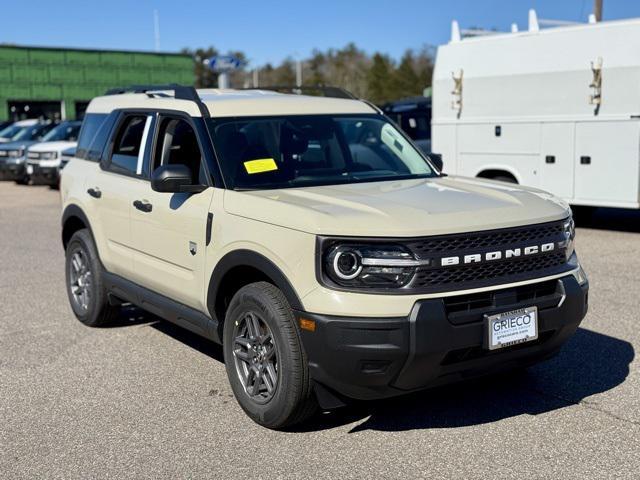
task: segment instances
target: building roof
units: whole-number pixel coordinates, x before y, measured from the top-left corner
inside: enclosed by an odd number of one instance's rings
[[[281,115],[326,114],[352,114],[373,113],[377,111],[365,102],[359,100],[278,93],[264,90],[202,89],[197,91],[201,99],[213,117],[256,116]],[[104,96],[95,98],[90,104],[87,113],[107,113],[115,109],[124,108],[177,109],[188,113],[193,116],[202,116],[195,102],[172,98],[172,92],[166,91],[161,91],[151,97],[148,93],[128,93]]]

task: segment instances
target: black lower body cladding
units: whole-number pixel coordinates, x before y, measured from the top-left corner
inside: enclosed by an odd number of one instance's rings
[[[307,352],[312,379],[345,397],[363,400],[391,397],[405,393],[478,376],[530,365],[553,356],[576,330],[587,312],[588,283],[582,286],[570,275],[560,279],[522,287],[503,289],[488,293],[486,300],[474,295],[422,300],[416,303],[409,317],[395,318],[345,318],[297,312],[298,317],[315,321],[315,331],[301,330],[303,343]],[[483,315],[514,310],[526,306],[538,306],[538,340],[496,350],[486,350],[483,346],[485,336]],[[464,310],[459,307],[469,296],[469,305],[478,306],[482,301],[493,302],[485,307]]]

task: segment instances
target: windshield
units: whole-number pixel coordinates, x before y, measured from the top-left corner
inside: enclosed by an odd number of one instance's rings
[[[76,141],[77,139],[81,123],[75,124],[67,123],[63,123],[54,128],[45,135],[42,139],[43,142],[62,141]]]
[[[267,189],[339,184],[430,177],[437,175],[424,158],[402,134],[390,123],[380,115],[300,116],[236,118],[210,120],[214,141],[227,187],[239,189]]]
[[[12,139],[14,141],[31,141],[37,139],[45,133],[49,131],[55,125],[49,124],[37,124],[32,126],[25,128],[14,136]]]
[[[22,130],[27,128],[28,127],[18,126],[14,124],[8,126],[1,130],[0,131],[0,138],[12,139],[12,138]]]

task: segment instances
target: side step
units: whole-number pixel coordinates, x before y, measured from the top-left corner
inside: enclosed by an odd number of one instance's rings
[[[147,311],[217,343],[222,344],[219,330],[220,323],[199,311],[161,295],[114,274],[104,272],[104,281],[107,289],[113,297],[133,304]]]

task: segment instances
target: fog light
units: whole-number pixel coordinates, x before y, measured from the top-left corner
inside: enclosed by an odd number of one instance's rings
[[[584,285],[588,282],[588,278],[584,270],[581,265],[578,270],[574,273],[574,276],[580,285]]]

